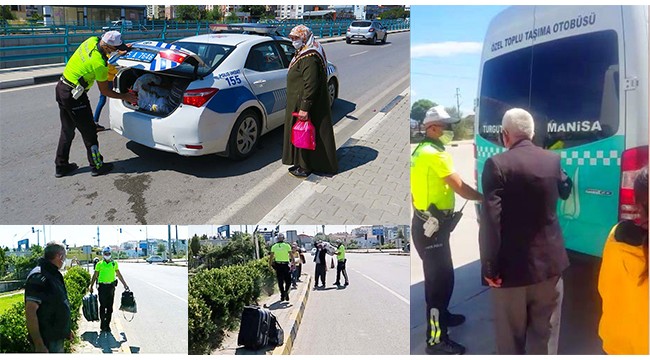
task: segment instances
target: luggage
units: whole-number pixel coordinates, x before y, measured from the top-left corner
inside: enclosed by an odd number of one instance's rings
[[[242,313],[240,328],[238,336],[238,345],[241,345],[247,348],[256,350],[265,347],[269,345],[269,340],[272,318],[275,318],[269,310],[261,308],[257,306],[245,306]]]
[[[270,324],[269,339],[268,341],[269,345],[279,346],[283,345],[284,341],[284,334],[283,330],[274,314],[269,313],[271,319]]]
[[[98,296],[92,293],[89,293],[83,297],[82,302],[82,309],[84,317],[87,321],[99,321],[98,300]]]
[[[121,299],[120,310],[127,312],[133,313],[137,313],[137,306],[136,302],[134,298],[133,292],[129,291],[124,291],[122,294]]]

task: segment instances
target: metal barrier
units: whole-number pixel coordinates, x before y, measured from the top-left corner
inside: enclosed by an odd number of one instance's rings
[[[92,24],[88,26],[82,26],[72,25],[40,27],[33,26],[21,27],[5,25],[2,29],[2,34],[13,34],[0,36],[0,68],[10,68],[24,66],[67,62],[78,46],[90,36],[99,36],[104,32],[101,25],[106,28],[106,24]],[[150,21],[144,23],[133,23],[132,27],[127,28],[123,25],[119,29],[123,34],[125,41],[152,40],[169,42],[192,36],[209,33],[209,25],[215,22],[201,21],[180,23],[176,22],[170,23],[163,21],[158,22]],[[309,21],[292,20],[279,22],[271,21],[265,24],[276,25],[280,34],[286,37],[295,25],[303,24],[310,27],[316,36],[320,38],[338,36],[344,36],[352,20],[326,21]],[[389,20],[381,22],[390,30],[398,30],[409,29],[410,22],[402,20]],[[26,35],[16,35],[20,33],[26,33]],[[35,44],[41,42],[46,44]]]

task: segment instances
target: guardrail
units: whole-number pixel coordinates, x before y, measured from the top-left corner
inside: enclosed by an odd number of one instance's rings
[[[66,25],[66,26],[32,27],[23,27],[5,26],[3,30],[5,34],[10,33],[11,35],[0,36],[0,68],[9,68],[66,62],[80,44],[90,36],[100,36],[103,31],[99,26],[83,26]],[[134,30],[126,29],[123,25],[120,29],[126,42],[142,40],[149,40],[171,42],[186,37],[210,33],[209,25],[215,22],[201,21],[181,23],[158,23],[154,22],[133,24]],[[268,22],[267,24],[276,25],[280,34],[287,36],[291,29],[298,24],[303,24],[310,26],[315,35],[321,37],[344,36],[352,20],[327,22],[317,21],[298,21]],[[410,23],[402,20],[383,21],[388,30],[396,30],[409,29]],[[28,34],[24,35],[16,35],[21,31]]]

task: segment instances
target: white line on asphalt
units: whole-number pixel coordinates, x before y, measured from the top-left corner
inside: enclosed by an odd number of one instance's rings
[[[0,89],[0,93],[4,93],[17,91],[36,88],[40,87],[51,86],[57,85],[56,84],[56,82],[52,82],[48,83],[38,84],[25,86],[10,88],[4,89]]]
[[[283,166],[281,166],[270,175],[266,177],[258,183],[252,188],[232,203],[223,209],[216,215],[211,218],[206,224],[229,224],[230,218],[242,210],[256,198],[265,192],[276,182],[283,176],[287,176],[287,169]],[[348,127],[354,125],[355,121],[339,121],[334,127],[334,131],[335,137]],[[376,102],[369,102],[352,113],[347,115],[356,117],[376,105]],[[403,81],[395,83],[376,96],[375,99],[381,99],[399,86],[402,86]],[[281,164],[280,160],[267,165],[271,167]],[[410,80],[406,78],[407,83]]]
[[[184,299],[166,290],[157,286],[147,282],[147,284],[164,292],[186,303],[189,301],[186,299]]]
[[[351,270],[352,270],[363,276],[387,291],[408,305],[410,305],[410,301],[389,288],[380,283],[372,278],[355,269],[351,268]]]
[[[349,55],[351,57],[363,54],[368,52],[368,50],[365,51]]]

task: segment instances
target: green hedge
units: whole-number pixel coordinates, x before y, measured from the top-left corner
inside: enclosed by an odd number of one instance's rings
[[[28,333],[26,325],[25,310],[24,300],[15,304],[0,316],[0,353],[24,353],[32,351],[32,347],[28,340]],[[80,267],[73,267],[67,271],[64,277],[71,309],[72,330],[76,333],[78,326],[78,322],[80,315],[80,309],[83,297],[89,286],[90,282],[90,274],[84,269]],[[66,352],[70,352],[71,348],[71,344],[66,340],[65,346]]]
[[[252,303],[256,303],[263,291],[270,295],[273,291],[274,279],[274,272],[268,268],[268,259],[260,259],[241,265],[228,266],[199,272],[190,279],[188,304],[189,350],[190,354],[209,354],[213,348],[218,347],[223,340],[226,331],[234,329],[238,323],[243,307]]]

